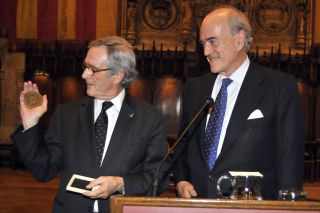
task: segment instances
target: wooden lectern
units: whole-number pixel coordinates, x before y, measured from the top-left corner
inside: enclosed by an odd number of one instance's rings
[[[212,199],[195,199],[175,198],[153,197],[141,197],[119,196],[111,196],[111,213],[184,213],[255,213],[257,212],[262,213],[313,213],[320,213],[320,202],[312,201],[269,201],[263,200],[259,201],[255,200],[234,200]]]

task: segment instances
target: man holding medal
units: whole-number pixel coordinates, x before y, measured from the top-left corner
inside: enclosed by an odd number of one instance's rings
[[[37,85],[31,82],[25,82],[20,97],[20,110],[22,125],[13,133],[12,138],[17,149],[27,168],[38,181],[44,182],[50,180],[61,172],[61,181],[53,207],[53,212],[109,212],[109,198],[111,194],[121,193],[129,195],[149,193],[154,173],[167,150],[167,146],[164,127],[164,122],[160,112],[149,105],[127,94],[125,90],[134,79],[137,73],[135,69],[136,61],[132,46],[125,40],[119,37],[112,36],[90,42],[87,55],[84,60],[82,77],[87,85],[87,96],[79,100],[58,106],[53,115],[48,129],[44,135],[38,123],[42,115],[46,112],[48,103],[46,95],[42,96],[42,102],[39,98]],[[75,175],[89,181],[81,191],[69,190],[78,187],[73,185]],[[161,189],[166,189],[166,180]]]

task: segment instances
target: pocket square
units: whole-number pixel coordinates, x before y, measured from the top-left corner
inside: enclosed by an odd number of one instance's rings
[[[255,119],[262,118],[264,117],[261,111],[262,110],[257,109],[253,111],[250,115],[247,120]]]

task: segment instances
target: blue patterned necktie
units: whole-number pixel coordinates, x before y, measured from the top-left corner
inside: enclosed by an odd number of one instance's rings
[[[217,151],[223,122],[226,109],[227,101],[227,88],[232,81],[230,78],[226,78],[222,80],[222,85],[219,92],[215,102],[214,107],[211,112],[210,116],[206,129],[204,143],[204,151],[208,166],[210,170],[212,169],[214,164],[217,157]]]
[[[106,137],[108,124],[108,118],[106,112],[106,110],[110,108],[113,104],[112,102],[106,101],[104,102],[103,102],[101,111],[94,125],[95,130],[95,134],[97,153],[97,159],[99,163],[100,166],[101,164],[101,162],[104,148],[105,144]]]

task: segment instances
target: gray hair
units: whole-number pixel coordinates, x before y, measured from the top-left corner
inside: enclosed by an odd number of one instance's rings
[[[228,17],[228,21],[231,33],[233,35],[237,33],[241,30],[245,31],[246,37],[244,48],[246,52],[248,52],[250,48],[252,41],[252,28],[250,24],[250,22],[247,16],[241,11],[234,7],[230,6],[222,6],[217,8],[213,11],[220,9],[227,9],[229,14]]]
[[[136,68],[136,58],[134,53],[133,48],[129,42],[122,38],[117,36],[109,36],[104,38],[103,38],[92,41],[88,46],[88,48],[94,47],[105,46],[107,49],[108,56],[107,58],[107,62],[110,67],[109,71],[111,75],[114,75],[121,71],[123,71],[125,75],[123,80],[121,81],[121,85],[125,88],[129,86],[136,77],[138,73],[135,68]]]

